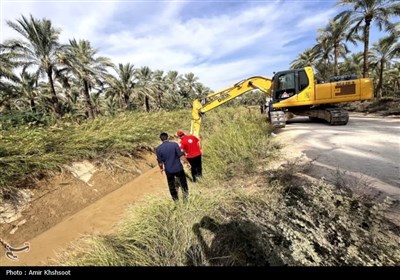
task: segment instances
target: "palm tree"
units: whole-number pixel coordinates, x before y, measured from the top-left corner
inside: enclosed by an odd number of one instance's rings
[[[81,90],[79,89],[81,88],[80,83],[78,79],[71,75],[62,75],[62,87],[60,87],[59,92],[61,92],[64,97],[63,104],[63,114],[71,114],[75,117],[79,117],[86,118],[85,109],[81,110],[81,106],[79,98]]]
[[[33,74],[29,73],[24,69],[20,75],[20,77],[15,89],[19,94],[21,97],[25,98],[29,101],[30,107],[32,112],[36,113],[37,109],[35,99],[36,101],[38,93],[37,89],[38,83],[38,78],[37,74]]]
[[[6,80],[11,81],[18,81],[18,77],[15,75],[14,70],[17,67],[21,65],[18,62],[18,56],[12,49],[5,45],[0,45],[0,59],[1,63],[0,72],[0,90],[4,90],[5,87],[6,89],[6,84],[7,84]]]
[[[149,67],[145,66],[135,70],[135,75],[138,81],[135,90],[138,95],[144,97],[144,105],[146,112],[150,112],[150,100],[148,99],[154,99],[152,95],[154,94],[154,88],[152,82],[152,77],[153,73],[150,69]]]
[[[345,56],[349,51],[347,48],[346,44],[341,42],[345,40],[346,34],[345,36],[346,32],[349,27],[350,19],[350,15],[345,15],[340,18],[335,20],[330,20],[328,25],[324,28],[319,30],[319,36],[321,41],[331,46],[333,51],[334,57],[334,74],[339,76],[338,65],[338,60],[340,56]],[[355,38],[350,37],[349,40],[354,44],[356,44]],[[327,54],[324,54],[326,58]]]
[[[182,99],[178,92],[179,92],[179,88],[182,83],[181,81],[182,79],[180,74],[176,71],[168,71],[168,72],[165,78],[167,90],[166,88],[166,93],[167,100],[170,102],[165,102],[166,106],[170,109],[176,108],[180,106],[182,103]]]
[[[122,64],[121,63],[113,67],[116,72],[117,77],[111,76],[111,75],[107,78],[107,82],[109,83],[111,87],[108,91],[112,96],[117,95],[119,96],[123,103],[125,110],[132,110],[131,106],[130,97],[135,87],[135,70],[134,65],[130,63]]]
[[[317,38],[317,43],[312,49],[312,50],[315,54],[315,58],[322,60],[322,62],[326,65],[328,65],[332,56],[331,54],[333,49],[328,37],[324,36],[321,36],[321,33]]]
[[[11,49],[4,45],[0,45],[0,59],[1,63],[0,72],[0,107],[4,104],[6,105],[7,109],[11,109],[9,101],[14,95],[13,86],[12,82],[17,82],[19,81],[18,77],[14,74],[14,69],[20,65],[17,60],[18,58],[17,54]]]
[[[116,100],[115,101],[115,96],[109,96],[109,98],[107,98],[105,106],[106,106],[106,113],[107,113],[112,116],[115,116],[117,112],[118,106],[118,104]]]
[[[316,78],[319,80],[327,80],[333,73],[331,62],[332,58],[333,47],[328,37],[324,36],[323,37],[321,33],[316,39],[317,43],[312,48],[312,50],[315,54],[315,58],[316,62],[314,62],[314,68],[316,72]]]
[[[201,83],[197,83],[195,87],[195,91],[198,99],[200,99],[204,98],[212,92],[211,89],[205,86]]]
[[[336,6],[345,6],[349,7],[348,9],[343,11],[336,16],[335,19],[342,17],[350,16],[352,26],[349,31],[348,38],[349,38],[354,34],[358,33],[361,28],[363,29],[364,47],[364,53],[363,76],[368,77],[369,76],[368,69],[369,37],[371,23],[375,22],[380,31],[385,27],[386,31],[392,30],[396,27],[389,21],[389,17],[395,15],[400,15],[400,2],[393,0],[339,0]]]
[[[31,14],[29,19],[23,16],[15,22],[7,21],[8,25],[24,37],[26,41],[14,40],[8,40],[5,44],[14,48],[14,51],[24,60],[26,65],[34,65],[38,67],[38,72],[47,74],[47,77],[51,92],[51,100],[54,112],[59,116],[61,112],[61,106],[55,90],[53,75],[57,62],[57,53],[60,51],[61,47],[58,41],[60,30],[56,29],[52,26],[51,21],[46,19],[36,20]]]
[[[315,65],[317,56],[313,49],[309,48],[301,53],[300,53],[296,59],[292,61],[290,65],[290,69],[297,69],[302,68],[308,66],[313,66]]]
[[[191,96],[193,93],[194,95],[194,89],[198,83],[199,78],[195,76],[195,74],[191,72],[184,74],[182,81],[186,91],[188,92],[188,96]]]
[[[382,86],[384,82],[383,80],[384,78],[383,74],[385,69],[385,65],[390,64],[392,59],[397,56],[398,58],[400,55],[400,44],[398,41],[398,36],[394,35],[392,35],[385,37],[381,38],[378,42],[374,43],[370,51],[369,57],[372,63],[378,67],[379,73],[379,81],[376,89],[376,93],[378,98],[382,97]]]
[[[346,58],[339,66],[340,70],[341,75],[352,74],[356,74],[358,77],[362,76],[363,58],[363,54],[362,52],[358,52],[351,55],[347,57]]]
[[[383,81],[384,83],[383,87],[385,88],[385,93],[388,94],[400,97],[400,62],[397,62],[396,64],[389,69],[387,69],[384,73],[385,80]]]
[[[90,90],[94,87],[96,83],[102,83],[102,77],[106,72],[106,66],[112,66],[111,61],[105,57],[99,57],[95,58],[97,51],[91,47],[90,42],[86,40],[78,40],[72,39],[66,48],[66,52],[60,55],[62,62],[69,67],[70,71],[78,78],[81,84],[86,104],[86,107],[89,118],[95,118],[95,112],[92,100],[90,94]]]
[[[167,89],[166,78],[164,75],[164,71],[162,70],[155,70],[153,74],[153,80],[154,86],[157,96],[158,108],[161,109],[163,108],[163,104],[162,100],[165,92],[166,92]]]

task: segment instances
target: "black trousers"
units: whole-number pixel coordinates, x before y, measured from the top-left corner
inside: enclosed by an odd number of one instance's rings
[[[201,177],[202,175],[202,159],[200,154],[199,156],[192,158],[187,158],[191,166],[191,172],[193,180],[193,182],[196,182],[196,177]]]
[[[182,189],[183,194],[183,198],[186,199],[188,195],[188,188],[186,176],[184,170],[182,170],[182,171],[174,173],[166,173],[169,189],[173,200],[175,200],[175,201],[179,199],[177,189],[175,183],[175,177],[177,177],[179,178]]]

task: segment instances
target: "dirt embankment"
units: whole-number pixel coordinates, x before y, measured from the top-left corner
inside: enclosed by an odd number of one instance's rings
[[[28,241],[32,244],[29,254],[19,253],[19,261],[11,261],[4,257],[4,247],[0,247],[0,265],[37,265],[54,255],[54,250],[81,235],[98,231],[102,232],[110,229],[116,220],[118,220],[126,205],[135,201],[148,191],[152,190],[152,178],[144,179],[133,186],[125,187],[127,183],[152,169],[156,164],[154,153],[144,152],[139,154],[134,158],[120,157],[104,159],[101,164],[87,161],[74,163],[68,166],[64,166],[65,172],[55,175],[48,179],[39,181],[34,188],[23,190],[24,195],[20,205],[13,205],[10,200],[3,200],[0,224],[0,237],[10,245],[16,247]],[[103,197],[109,197],[105,204],[98,203]],[[81,209],[86,209],[82,215],[75,216]]]
[[[372,113],[383,116],[388,116],[392,115],[393,116],[400,115],[400,98],[388,97],[370,101],[361,101],[349,103],[343,106],[349,111],[363,113]]]

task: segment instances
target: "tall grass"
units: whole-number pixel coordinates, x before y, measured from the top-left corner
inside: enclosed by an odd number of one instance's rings
[[[205,169],[208,174],[218,180],[226,180],[243,173],[246,174],[253,172],[256,164],[259,159],[271,158],[277,149],[269,140],[269,132],[271,132],[271,128],[268,124],[264,116],[260,115],[258,111],[252,111],[242,108],[225,108],[207,117],[203,130],[204,140],[204,161],[207,165]]]
[[[193,191],[186,203],[179,202],[175,205],[168,199],[149,198],[146,204],[136,208],[131,209],[128,213],[128,219],[122,224],[118,233],[114,235],[104,236],[90,237],[84,240],[84,247],[89,245],[91,250],[83,250],[80,248],[73,253],[74,258],[64,263],[67,265],[119,265],[150,266],[159,265],[163,266],[174,265],[186,265],[196,252],[191,246],[195,243],[196,237],[192,230],[193,225],[198,222],[205,216],[215,216],[221,200],[227,197],[223,192],[213,196],[200,194],[198,191]],[[82,247],[82,243],[77,245]]]
[[[190,121],[190,113],[184,110],[175,112],[161,112],[149,114],[145,113],[126,113],[111,117],[99,117],[93,121],[77,126],[60,125],[47,128],[22,128],[2,132],[0,139],[0,191],[7,186],[17,186],[29,179],[41,176],[48,171],[56,169],[62,165],[74,160],[96,158],[100,158],[106,154],[119,153],[132,153],[143,147],[154,147],[158,142],[160,132],[165,131],[172,134],[178,129],[182,129],[182,120],[186,120],[189,127]]]

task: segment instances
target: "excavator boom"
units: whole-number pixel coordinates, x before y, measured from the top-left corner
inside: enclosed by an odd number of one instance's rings
[[[197,99],[193,101],[192,108],[191,134],[199,138],[200,133],[200,129],[202,114],[203,114],[243,94],[252,90],[260,90],[269,96],[272,83],[272,79],[267,78],[259,76],[255,76],[239,82],[232,86],[211,94],[206,97],[203,104]]]

